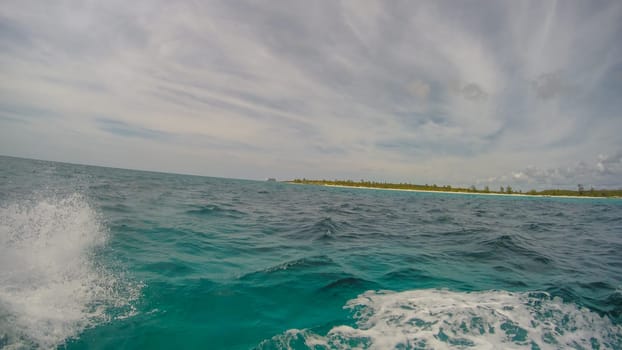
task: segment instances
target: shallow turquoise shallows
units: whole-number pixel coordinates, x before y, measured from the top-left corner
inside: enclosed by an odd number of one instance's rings
[[[535,198],[349,189],[154,173],[0,157],[0,348],[125,349],[477,349],[622,349],[622,199]]]

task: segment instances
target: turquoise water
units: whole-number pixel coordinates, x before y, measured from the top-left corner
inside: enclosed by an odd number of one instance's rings
[[[622,349],[622,200],[527,198],[333,188],[143,172],[0,157],[0,348],[127,349],[167,348],[246,349],[444,349],[524,348],[529,349]]]

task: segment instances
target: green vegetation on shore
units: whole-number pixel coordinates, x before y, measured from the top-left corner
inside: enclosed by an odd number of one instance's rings
[[[482,189],[478,189],[474,186],[467,188],[454,187],[447,185],[443,186],[431,185],[420,185],[405,183],[392,183],[368,181],[362,180],[358,181],[346,180],[312,180],[311,179],[295,179],[289,182],[299,184],[321,185],[336,186],[377,188],[382,189],[415,190],[422,191],[456,192],[465,193],[494,194],[541,195],[542,196],[568,196],[591,197],[622,197],[622,189],[613,190],[607,189],[593,189],[595,188],[585,189],[582,185],[578,185],[578,190],[570,190],[552,189],[539,191],[533,190],[527,192],[517,191],[513,190],[511,186],[501,187],[497,190],[492,190],[487,186]]]

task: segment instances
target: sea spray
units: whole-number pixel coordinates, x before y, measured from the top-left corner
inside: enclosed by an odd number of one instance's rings
[[[15,348],[27,347],[53,348],[80,333],[83,329],[108,320],[110,315],[107,311],[112,308],[131,310],[130,303],[138,294],[138,287],[126,284],[117,276],[95,260],[95,253],[106,245],[108,236],[95,211],[81,194],[73,194],[63,197],[49,197],[13,203],[0,208],[0,345]]]

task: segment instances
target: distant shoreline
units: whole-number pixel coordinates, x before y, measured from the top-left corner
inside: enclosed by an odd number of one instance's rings
[[[458,194],[461,195],[474,195],[497,196],[527,197],[542,198],[566,198],[589,199],[622,199],[622,197],[616,196],[604,197],[606,196],[592,196],[584,195],[580,196],[572,195],[547,195],[539,194],[517,193],[482,192],[455,191],[439,190],[408,189],[383,187],[378,187],[341,185],[322,183],[305,183],[290,181],[285,181],[285,183],[300,185],[310,185],[330,187],[341,188],[348,188],[361,189],[378,190],[399,191],[410,192],[433,193]]]

